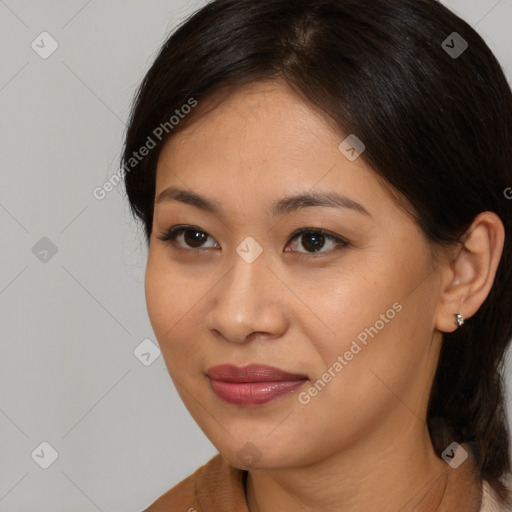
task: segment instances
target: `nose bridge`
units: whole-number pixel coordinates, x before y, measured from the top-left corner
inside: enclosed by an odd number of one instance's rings
[[[265,284],[272,274],[268,267],[270,263],[268,255],[257,241],[248,236],[236,249],[236,254],[233,255],[232,262],[233,268],[230,285],[233,286],[235,292],[241,292],[243,296],[248,295],[245,299],[254,298],[256,303],[265,298],[260,295],[268,288]]]
[[[270,282],[276,279],[268,267],[270,263],[261,246],[254,241],[245,239],[237,248],[230,261],[231,270],[218,285],[214,302],[207,318],[208,327],[221,333],[223,337],[231,341],[242,342],[253,332],[266,333],[277,335],[285,328],[285,314],[276,299],[275,286]]]
[[[233,313],[248,315],[253,317],[262,304],[269,304],[269,297],[265,296],[268,289],[268,282],[269,274],[272,275],[267,266],[269,264],[268,259],[262,250],[260,251],[255,250],[255,246],[245,242],[239,245],[231,260],[232,270],[226,277],[226,281],[222,287],[222,296],[218,298],[226,304],[233,308]]]

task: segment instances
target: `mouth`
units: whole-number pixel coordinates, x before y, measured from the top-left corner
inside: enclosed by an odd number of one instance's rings
[[[226,402],[241,406],[259,406],[293,392],[304,385],[309,380],[306,375],[291,373],[268,365],[250,365],[242,367],[227,364],[212,367],[207,370],[206,374],[209,378],[211,387],[217,396]]]

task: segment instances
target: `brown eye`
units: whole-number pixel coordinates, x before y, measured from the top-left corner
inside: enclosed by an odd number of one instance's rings
[[[185,243],[193,247],[199,247],[204,243],[207,236],[204,232],[199,231],[195,230],[187,230],[183,232],[184,238]]]
[[[335,235],[329,234],[325,231],[320,229],[304,228],[296,231],[292,236],[291,240],[297,239],[300,243],[299,245],[307,250],[305,252],[295,249],[295,252],[304,254],[311,253],[327,253],[347,246],[348,242],[344,240],[340,237]],[[326,244],[326,242],[330,242],[331,250],[322,251]]]
[[[311,248],[311,251],[316,252],[320,250],[324,246],[326,237],[321,233],[310,232],[312,233],[304,233],[301,237],[302,245],[308,252]]]
[[[181,249],[193,249],[212,248],[202,246],[210,237],[205,232],[198,228],[193,226],[175,226],[162,235],[156,237],[160,240],[171,245],[172,246]],[[179,243],[181,239],[183,243]]]

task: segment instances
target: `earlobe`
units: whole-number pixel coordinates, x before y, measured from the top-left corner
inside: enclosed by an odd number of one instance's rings
[[[502,255],[505,233],[503,224],[498,216],[491,212],[482,212],[475,219],[463,238],[463,246],[454,258],[445,262],[446,278],[441,289],[436,321],[436,328],[442,332],[452,332],[463,325],[464,321],[475,314],[487,297],[493,285],[497,269]]]

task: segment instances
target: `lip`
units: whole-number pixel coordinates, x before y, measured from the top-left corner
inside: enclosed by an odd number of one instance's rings
[[[243,406],[255,406],[262,405],[294,391],[303,385],[308,379],[306,375],[290,373],[272,366],[251,364],[244,367],[239,367],[227,364],[210,367],[206,373],[210,380],[211,389],[222,399],[232,404]]]
[[[243,367],[239,367],[229,364],[224,364],[209,368],[206,373],[211,379],[220,380],[228,382],[271,382],[282,381],[303,380],[308,379],[306,375],[290,373],[275,367],[264,365],[251,364]]]

